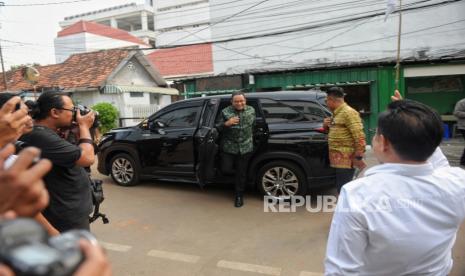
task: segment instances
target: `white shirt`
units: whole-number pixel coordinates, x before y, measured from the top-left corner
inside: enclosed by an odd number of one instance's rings
[[[437,276],[447,275],[452,267],[451,250],[455,241],[456,233],[465,216],[465,170],[449,167],[434,169],[430,162],[420,165],[392,164],[387,163],[373,167],[366,172],[365,177],[353,181],[343,186],[332,222],[328,240],[325,264],[325,275],[367,275],[371,276],[384,275],[388,276],[409,275],[432,275]]]
[[[431,156],[427,161],[431,163],[432,164],[434,169],[440,168],[443,167],[448,167],[450,166],[448,161],[447,159],[440,148],[438,146]]]

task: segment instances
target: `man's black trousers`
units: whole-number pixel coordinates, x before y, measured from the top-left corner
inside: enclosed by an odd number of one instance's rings
[[[250,158],[252,154],[251,152],[243,154],[235,154],[223,153],[222,164],[223,169],[221,170],[225,173],[231,173],[235,175],[235,191],[236,195],[242,195],[245,190],[247,178],[247,170]]]

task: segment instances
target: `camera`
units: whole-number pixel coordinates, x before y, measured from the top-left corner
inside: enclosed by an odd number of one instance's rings
[[[16,276],[40,276],[44,275],[53,276],[68,276],[73,274],[84,260],[84,255],[79,246],[79,239],[85,239],[93,244],[97,244],[97,240],[90,232],[83,230],[73,230],[65,232],[61,235],[50,237],[46,231],[39,223],[32,219],[24,218],[0,221],[0,262],[5,264],[13,270]]]
[[[77,112],[80,112],[80,115],[83,116],[87,114],[92,111],[91,109],[86,106],[78,104],[77,106],[76,104],[76,112],[74,115],[73,121],[76,122],[77,122],[76,118],[77,114]],[[95,117],[93,125],[90,127],[95,129],[100,126],[99,115],[100,114],[96,111],[94,111],[95,115]]]

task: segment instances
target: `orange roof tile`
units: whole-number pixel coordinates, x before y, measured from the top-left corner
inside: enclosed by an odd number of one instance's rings
[[[62,37],[74,34],[85,33],[85,32],[107,37],[115,39],[127,41],[143,45],[148,45],[140,39],[132,35],[128,32],[120,29],[110,27],[105,25],[92,22],[84,21],[81,20],[70,26],[58,32],[57,36]]]
[[[125,49],[112,49],[71,55],[65,62],[59,64],[34,67],[39,71],[40,75],[36,88],[39,89],[43,87],[59,87],[65,89],[95,87],[101,86],[102,84],[116,68],[131,52]],[[7,72],[8,91],[32,90],[33,86],[24,79],[22,69]],[[6,90],[2,81],[0,81],[0,91]]]
[[[198,44],[196,45],[185,46],[168,49],[163,49],[157,50],[147,56],[149,59],[164,77],[171,76],[179,76],[206,73],[213,73],[212,50],[212,44]]]

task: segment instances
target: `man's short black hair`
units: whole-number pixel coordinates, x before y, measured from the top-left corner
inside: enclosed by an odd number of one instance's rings
[[[234,97],[240,95],[244,96],[245,99],[245,93],[242,91],[236,91],[232,93],[231,96],[231,101],[232,101]]]
[[[51,109],[56,108],[62,108],[64,104],[63,99],[64,96],[70,96],[70,94],[65,92],[57,91],[48,91],[42,93],[39,97],[35,103],[29,103],[29,109],[30,107],[33,119],[41,120],[47,118]]]
[[[425,161],[431,156],[442,140],[443,132],[442,122],[439,115],[431,108],[419,102],[408,100],[401,100],[390,103],[387,110],[379,114],[378,121],[378,134],[382,134],[392,145],[397,154],[404,160],[421,162]]]
[[[327,95],[332,97],[339,98],[345,98],[343,97],[347,94],[344,93],[344,89],[340,87],[332,87],[328,89],[326,93],[327,93]]]

